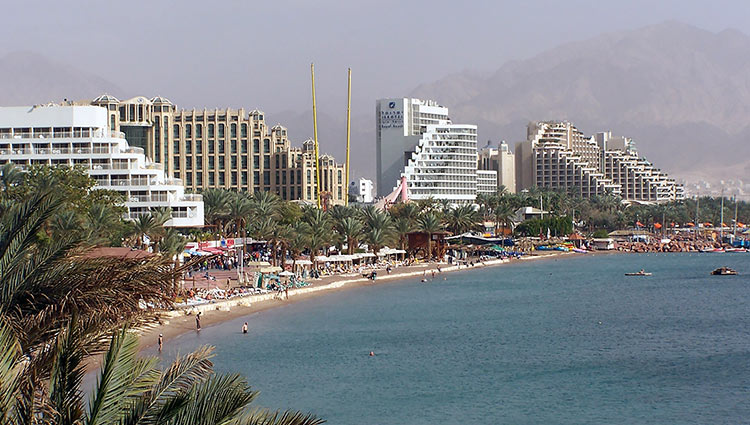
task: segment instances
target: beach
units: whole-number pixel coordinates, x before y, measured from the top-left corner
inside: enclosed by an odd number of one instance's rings
[[[569,252],[559,252],[551,251],[521,257],[517,259],[494,259],[476,262],[474,266],[439,263],[425,263],[395,268],[388,274],[385,269],[378,270],[377,278],[373,281],[356,273],[341,275],[327,276],[316,281],[309,287],[289,289],[287,299],[285,293],[270,292],[266,294],[254,295],[233,298],[200,305],[182,308],[160,313],[157,320],[147,324],[139,329],[141,350],[158,345],[158,335],[163,335],[163,342],[166,346],[169,341],[184,333],[196,331],[196,312],[201,311],[201,329],[227,321],[323,295],[339,291],[424,276],[425,272],[428,283],[432,278],[432,270],[436,273],[435,280],[441,274],[529,261],[557,258],[567,256],[592,255]]]

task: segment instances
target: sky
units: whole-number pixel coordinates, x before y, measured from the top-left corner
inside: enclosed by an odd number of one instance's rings
[[[750,2],[739,0],[692,1],[688,0],[567,1],[393,1],[337,1],[333,0],[221,1],[191,0],[171,1],[43,1],[11,2],[3,6],[5,18],[0,29],[0,56],[17,50],[29,50],[102,76],[128,91],[120,96],[164,95],[181,107],[259,107],[267,112],[310,109],[310,62],[315,62],[319,110],[345,114],[347,67],[353,70],[353,114],[373,114],[375,98],[405,95],[421,83],[426,83],[466,69],[489,72],[510,60],[530,57],[564,42],[588,38],[604,32],[632,29],[673,19],[713,31],[729,28],[743,29],[750,12]]]

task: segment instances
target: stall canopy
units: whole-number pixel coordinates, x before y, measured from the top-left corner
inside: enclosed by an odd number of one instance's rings
[[[312,265],[312,261],[311,261],[307,259],[299,259],[297,260],[296,261],[296,265]],[[295,264],[294,260],[288,259],[284,261],[286,262],[284,263],[291,265],[291,264]]]

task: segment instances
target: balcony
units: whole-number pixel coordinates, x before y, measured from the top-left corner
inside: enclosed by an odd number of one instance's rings
[[[5,133],[0,134],[0,139],[26,140],[51,139],[89,138],[117,138],[124,139],[125,137],[123,132],[98,129],[93,131],[89,130],[64,131],[60,132],[46,132],[24,133],[13,134]]]

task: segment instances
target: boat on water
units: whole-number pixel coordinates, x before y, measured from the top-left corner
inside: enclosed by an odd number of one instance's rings
[[[744,253],[749,251],[745,248],[727,248],[726,247],[725,252],[732,253]]]
[[[720,267],[711,272],[711,275],[738,275],[737,271],[728,267]]]
[[[646,270],[640,270],[639,272],[625,273],[625,276],[651,276],[652,274],[653,273],[647,272],[644,271]]]
[[[722,253],[727,252],[722,248],[703,248],[705,249],[701,249],[700,252],[705,253]]]

